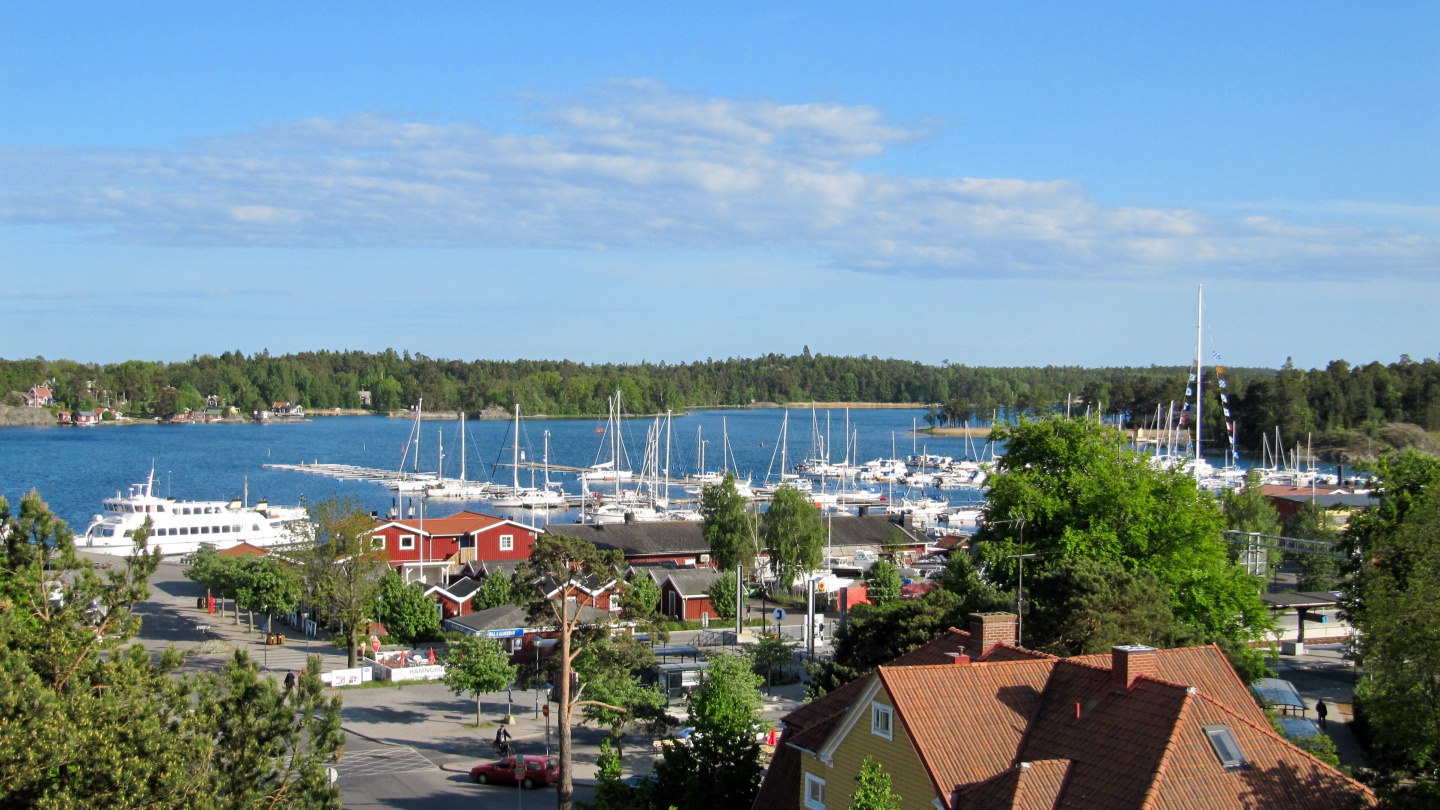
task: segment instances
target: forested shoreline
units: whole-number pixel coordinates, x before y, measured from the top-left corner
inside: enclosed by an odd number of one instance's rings
[[[72,409],[101,404],[124,404],[129,412],[154,413],[202,403],[208,394],[249,413],[283,400],[311,409],[362,408],[361,391],[370,391],[371,408],[381,412],[408,408],[423,395],[427,409],[477,411],[519,403],[524,413],[569,416],[605,413],[607,396],[621,390],[627,413],[651,413],[694,406],[738,406],[761,402],[845,401],[913,404],[928,408],[934,424],[958,424],[995,415],[1044,412],[1073,403],[1142,424],[1186,401],[1193,369],[1169,366],[1090,368],[1073,366],[986,367],[947,363],[933,365],[899,359],[812,354],[804,353],[681,363],[586,364],[563,361],[447,360],[406,352],[325,351],[278,355],[229,352],[170,363],[133,360],[105,365],[39,358],[0,361],[0,392],[22,392],[39,383],[49,383],[59,406]],[[1396,363],[1355,365],[1339,359],[1320,369],[1206,368],[1206,433],[1222,438],[1227,405],[1242,447],[1254,449],[1278,427],[1287,444],[1310,435],[1336,437],[1355,432],[1374,436],[1391,423],[1411,423],[1427,431],[1440,431],[1440,362],[1403,357]]]

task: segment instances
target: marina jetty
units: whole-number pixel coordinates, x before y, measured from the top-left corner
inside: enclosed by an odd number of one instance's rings
[[[1190,443],[1189,431],[1185,429],[1176,430],[1168,432],[1156,430],[1152,428],[1132,428],[1120,430],[1133,442],[1140,444],[1154,444],[1159,437],[1182,445]],[[993,430],[991,426],[957,426],[953,427],[928,427],[919,429],[918,433],[944,437],[988,438]]]

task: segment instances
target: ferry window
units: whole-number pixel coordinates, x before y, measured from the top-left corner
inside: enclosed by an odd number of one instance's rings
[[[232,531],[237,533],[241,531],[243,526],[239,525],[235,525],[232,527]]]
[[[188,535],[189,531],[187,527],[181,527],[179,530],[180,535]]]
[[[501,535],[499,539],[499,549],[502,551],[511,551],[514,547],[513,535]]]
[[[164,512],[166,508],[162,505],[157,505],[156,507],[156,511],[159,512]]]
[[[257,532],[261,529],[260,528],[258,524],[254,524],[253,526],[252,524],[252,531]]]
[[[201,526],[201,534],[210,534],[210,526]]]
[[[185,515],[189,515],[192,513],[191,512],[190,508],[183,508],[182,510],[182,514]]]
[[[413,550],[415,546],[415,535],[399,535],[399,548],[403,550]],[[382,546],[384,542],[383,536],[377,534],[376,539]]]
[[[230,525],[225,525],[220,528],[223,533],[229,533],[231,529]]]
[[[122,536],[125,537],[132,537],[133,535],[133,530],[125,530]]]

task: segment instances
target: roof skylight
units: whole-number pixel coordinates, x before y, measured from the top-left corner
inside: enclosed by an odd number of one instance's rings
[[[1224,725],[1212,725],[1202,727],[1223,767],[1227,769],[1239,768],[1245,764],[1245,760],[1235,739],[1228,726]]]

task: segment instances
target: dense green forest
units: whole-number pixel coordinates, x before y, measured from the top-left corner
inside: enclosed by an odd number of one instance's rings
[[[423,395],[427,409],[474,411],[518,402],[526,413],[561,416],[605,413],[607,396],[620,389],[629,413],[650,413],[693,406],[743,405],[758,402],[835,401],[905,403],[930,406],[936,423],[957,424],[1002,413],[1037,412],[1062,407],[1070,396],[1081,407],[1097,407],[1139,425],[1153,420],[1158,409],[1179,408],[1190,385],[1190,369],[1174,367],[979,367],[951,364],[931,365],[895,359],[814,355],[806,353],[686,363],[584,364],[561,361],[467,361],[435,359],[407,352],[311,352],[277,356],[232,352],[171,363],[135,361],[104,365],[42,359],[0,360],[0,391],[22,391],[48,380],[60,405],[71,408],[106,402],[124,403],[128,411],[162,413],[214,395],[248,413],[282,400],[317,409],[361,407],[360,390],[370,391],[375,411],[406,409]],[[1377,430],[1388,423],[1405,422],[1440,431],[1440,362],[1403,357],[1397,363],[1356,366],[1337,360],[1322,370],[1231,368],[1207,368],[1205,415],[1208,435],[1222,437],[1227,404],[1244,447],[1253,448],[1278,426],[1288,442],[1309,434]]]

